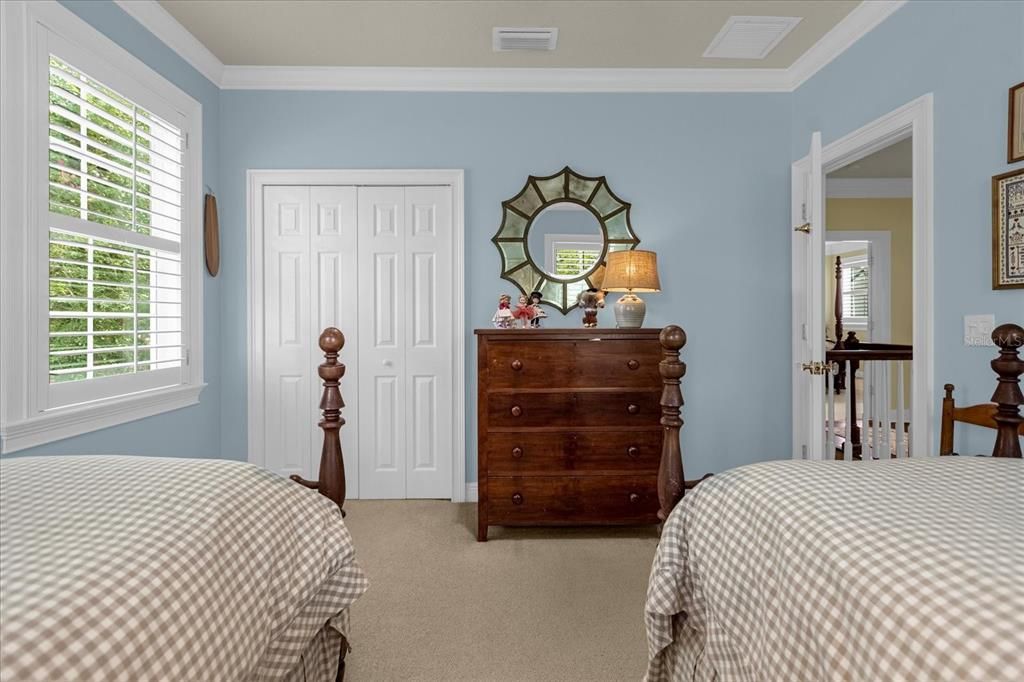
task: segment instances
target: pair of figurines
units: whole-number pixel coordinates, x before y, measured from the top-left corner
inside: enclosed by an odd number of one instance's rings
[[[510,295],[502,294],[499,298],[499,306],[492,320],[495,328],[501,329],[522,328],[541,328],[541,319],[548,317],[541,305],[542,293],[533,291],[529,297],[521,295],[516,306],[512,308]]]

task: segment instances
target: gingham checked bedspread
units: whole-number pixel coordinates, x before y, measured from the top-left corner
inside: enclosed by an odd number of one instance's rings
[[[704,481],[679,504],[665,525],[650,577],[646,607],[649,654],[648,680],[870,681],[921,680],[1024,681],[1024,461],[961,456],[871,462],[778,461],[743,467]]]
[[[292,674],[309,643],[329,620],[338,628],[348,622],[346,608],[366,590],[367,582],[355,559],[350,536],[335,505],[319,494],[249,464],[214,460],[82,456],[17,458],[0,461],[0,678],[7,680],[203,680],[278,679]]]

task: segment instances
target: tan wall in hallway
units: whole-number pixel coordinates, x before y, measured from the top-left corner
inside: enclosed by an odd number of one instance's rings
[[[890,343],[911,344],[913,328],[912,285],[912,198],[887,199],[828,199],[826,203],[826,241],[830,231],[887,231],[891,232],[890,243]],[[833,302],[830,297],[826,302],[826,318],[830,335],[834,325]],[[826,258],[825,276],[830,279],[834,278],[834,258]],[[835,292],[831,287],[827,287],[825,292]]]

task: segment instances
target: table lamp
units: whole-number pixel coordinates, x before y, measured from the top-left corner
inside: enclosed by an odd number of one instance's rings
[[[602,286],[605,291],[616,292],[626,292],[614,306],[617,328],[638,328],[642,326],[646,311],[646,305],[634,292],[660,292],[660,283],[657,267],[657,257],[655,252],[642,250],[627,250],[608,253],[606,260],[606,269]]]

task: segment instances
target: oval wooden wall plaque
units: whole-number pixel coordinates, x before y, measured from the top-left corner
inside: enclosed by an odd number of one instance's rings
[[[206,194],[204,204],[204,239],[206,267],[211,276],[216,276],[219,271],[219,229],[216,198],[213,194]]]

